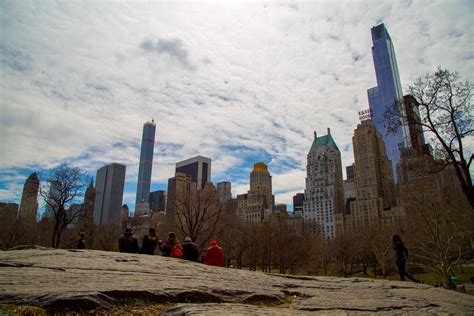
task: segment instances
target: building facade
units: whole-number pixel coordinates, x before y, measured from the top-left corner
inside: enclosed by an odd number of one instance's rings
[[[385,144],[388,158],[392,164],[392,177],[395,178],[395,171],[400,158],[400,149],[411,145],[407,123],[401,122],[396,130],[389,131],[389,123],[385,115],[388,110],[398,113],[404,110],[403,106],[399,106],[399,102],[403,100],[403,96],[395,53],[393,44],[390,36],[383,23],[371,29],[373,47],[372,52],[377,82],[377,86],[367,90],[369,105],[372,115],[373,122],[379,132],[382,136]],[[391,119],[399,119],[395,117]]]
[[[36,173],[32,173],[25,182],[22,195],[18,216],[19,219],[25,220],[36,221],[37,214],[38,208],[38,199],[39,187],[40,183]]]
[[[297,194],[293,196],[293,209],[294,213],[298,213],[302,214],[303,210],[304,198],[304,193],[297,193]]]
[[[226,181],[222,181],[217,183],[217,190],[219,193],[219,197],[221,202],[228,201],[232,199],[231,188],[231,182]]]
[[[94,223],[99,226],[119,227],[120,224],[122,203],[125,179],[126,167],[127,166],[116,163],[112,163],[97,170],[96,183],[96,192],[93,215]]]
[[[175,223],[177,212],[180,206],[180,202],[185,200],[187,196],[190,196],[192,190],[196,190],[197,184],[192,181],[191,175],[179,172],[177,172],[174,177],[170,178],[168,181],[167,202],[166,205],[166,220],[167,224],[171,225]]]
[[[392,165],[387,156],[384,143],[383,138],[370,120],[365,120],[359,124],[354,132],[353,141],[354,158],[355,160],[354,168],[355,200],[349,200],[350,209],[336,217],[336,228],[338,232],[348,232],[366,229],[374,224],[381,223],[390,223],[392,220],[394,208],[396,204],[396,193],[393,178]]]
[[[56,218],[55,209],[57,206],[56,202],[61,196],[60,190],[61,184],[59,181],[51,181],[49,184],[48,196],[44,214],[43,213],[43,218],[52,219]]]
[[[149,197],[149,207],[152,213],[153,212],[165,212],[166,210],[166,192],[162,190],[158,190],[156,191],[150,192]]]
[[[153,160],[154,145],[155,139],[156,125],[154,120],[145,123],[143,127],[142,139],[141,148],[139,168],[137,186],[136,201],[135,205],[136,211],[142,202],[148,202],[148,197],[150,190],[152,170]]]
[[[336,237],[336,232],[334,222],[334,215],[338,213],[342,213],[344,204],[343,198],[343,187],[341,157],[340,151],[330,133],[330,129],[328,127],[328,134],[324,136],[318,137],[314,132],[314,140],[307,157],[307,173],[303,207],[304,219],[308,232],[317,233],[321,233],[326,239],[332,239]]]
[[[197,189],[202,189],[207,182],[211,182],[211,159],[201,156],[197,156],[192,158],[176,163],[176,168],[175,172],[180,173],[187,174],[191,176],[191,181],[197,184]]]
[[[254,166],[250,174],[250,189],[247,194],[240,195],[237,197],[238,201],[238,213],[241,219],[253,223],[259,223],[270,219],[274,209],[274,199],[272,193],[272,178],[269,172],[266,164],[262,162],[257,162]]]

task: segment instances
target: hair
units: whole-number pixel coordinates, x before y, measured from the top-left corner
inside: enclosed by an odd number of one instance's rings
[[[399,236],[395,234],[395,235],[392,236],[392,241],[394,245],[396,242],[402,242],[400,237]]]
[[[157,235],[156,234],[155,228],[150,228],[149,230],[149,234],[153,235]]]
[[[171,239],[172,238],[176,238],[176,236],[174,232],[170,232],[168,237]]]
[[[132,233],[131,228],[126,228],[125,231],[125,233],[131,233],[131,231]]]

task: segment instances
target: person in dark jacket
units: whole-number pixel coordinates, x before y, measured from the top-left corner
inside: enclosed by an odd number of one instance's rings
[[[404,245],[402,241],[398,235],[393,235],[392,239],[393,245],[393,249],[395,250],[396,260],[397,269],[400,276],[400,281],[405,281],[405,277],[406,277],[415,282],[419,283],[419,281],[414,278],[406,272],[406,262],[408,255],[408,251]]]
[[[80,238],[78,240],[77,244],[76,249],[85,249],[86,247],[85,236],[85,232],[81,232],[80,234]]]
[[[139,249],[138,244],[137,238],[133,237],[133,235],[130,228],[127,228],[124,233],[122,237],[119,238],[119,250],[120,252],[129,253],[137,253]]]
[[[182,254],[182,259],[198,262],[200,255],[200,251],[198,245],[194,242],[192,241],[190,237],[186,237],[182,245],[183,255]]]
[[[224,260],[224,254],[222,249],[218,244],[216,240],[211,240],[209,246],[206,251],[204,258],[204,264],[209,265],[218,266],[222,266],[223,258]]]
[[[163,243],[160,239],[158,242],[159,248],[162,253],[163,256],[165,256],[169,257],[171,254],[173,248],[176,244],[176,237],[175,233],[171,232],[169,234],[168,240]]]
[[[143,238],[142,246],[140,250],[140,253],[145,254],[154,255],[156,246],[158,242],[158,238],[156,234],[156,232],[154,228],[150,228],[147,236],[146,234]]]

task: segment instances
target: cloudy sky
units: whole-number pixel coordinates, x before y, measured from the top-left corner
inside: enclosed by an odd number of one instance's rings
[[[155,118],[157,128],[151,190],[166,189],[167,179],[173,175],[175,162],[198,155],[212,157],[212,179],[214,183],[225,180],[232,182],[234,195],[248,191],[249,175],[254,162],[263,161],[269,165],[277,202],[292,204],[291,196],[304,190],[306,156],[313,140],[313,130],[323,136],[329,128],[341,151],[344,166],[353,163],[351,138],[358,122],[358,111],[368,107],[366,90],[376,84],[371,52],[370,28],[384,21],[394,42],[403,88],[419,75],[433,70],[439,65],[458,72],[466,79],[474,83],[474,1],[320,1],[308,2],[232,1],[199,2],[165,1],[1,1],[0,8],[0,201],[19,202],[24,180],[33,171],[43,172],[63,162],[81,167],[95,177],[96,169],[111,162],[126,164],[127,168],[124,202],[134,209],[142,123]]]

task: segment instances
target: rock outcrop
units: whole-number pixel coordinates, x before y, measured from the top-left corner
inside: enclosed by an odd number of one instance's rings
[[[59,250],[43,249],[0,251],[0,304],[29,305],[51,310],[62,311],[66,310],[81,311],[100,309],[108,309],[127,304],[166,304],[163,314],[191,314],[195,315],[216,314],[308,315],[318,313],[350,314],[357,313],[402,313],[406,312],[466,314],[474,312],[474,300],[472,296],[425,285],[405,282],[356,278],[308,277],[284,275],[274,275],[241,270],[212,267],[177,259],[154,256],[87,250]]]

